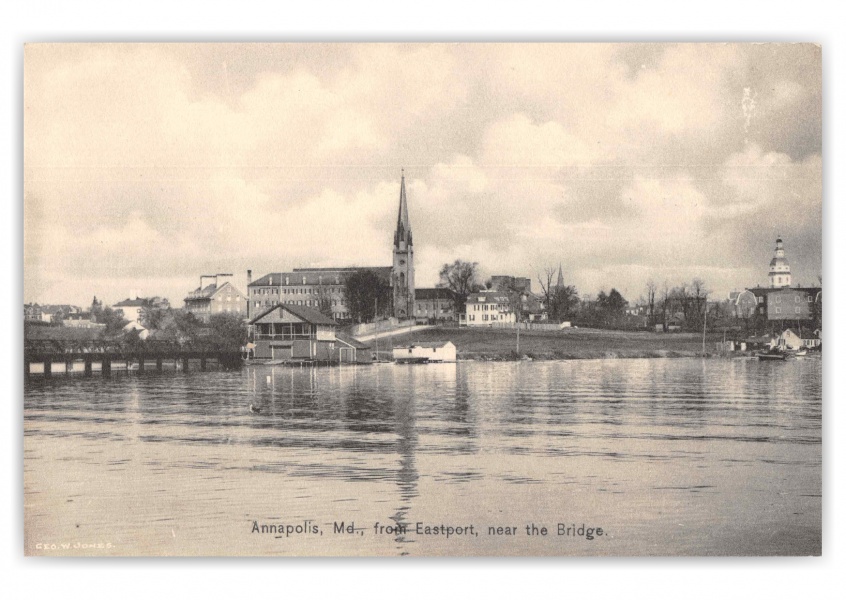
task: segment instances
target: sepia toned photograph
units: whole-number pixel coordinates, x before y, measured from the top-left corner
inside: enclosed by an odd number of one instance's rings
[[[23,445],[24,555],[45,557],[674,556],[822,556],[822,213],[822,46],[808,43],[303,43],[29,43],[23,50]]]

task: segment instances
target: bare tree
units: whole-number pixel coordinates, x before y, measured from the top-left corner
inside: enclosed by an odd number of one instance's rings
[[[656,322],[655,317],[655,306],[657,286],[653,280],[649,279],[646,284],[646,294],[645,303],[647,307],[647,326],[653,329]]]
[[[668,315],[671,309],[671,292],[667,281],[665,280],[661,289],[660,305],[662,314],[661,319],[663,329],[666,333],[668,326]]]
[[[548,316],[553,314],[554,304],[556,269],[553,267],[548,267],[544,269],[544,275],[538,274],[538,280],[540,285],[545,308],[546,308]]]
[[[478,291],[479,287],[478,280],[478,263],[457,260],[450,264],[444,264],[439,273],[440,279],[443,285],[452,291],[455,297],[455,309],[457,313],[463,313],[466,305],[467,296],[474,291]]]
[[[705,318],[705,312],[707,309],[707,300],[710,290],[706,289],[705,284],[700,278],[694,278],[690,285],[690,294],[691,312],[694,320],[692,324],[697,330],[701,328],[703,319]]]

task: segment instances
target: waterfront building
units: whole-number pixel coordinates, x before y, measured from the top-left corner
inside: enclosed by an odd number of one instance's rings
[[[413,238],[410,223],[404,176],[401,180],[398,214],[392,249],[393,261],[392,266],[357,267],[296,268],[288,272],[273,272],[253,281],[248,270],[248,318],[253,319],[256,315],[277,303],[284,303],[318,310],[338,321],[347,321],[352,317],[344,299],[344,286],[346,277],[356,272],[365,270],[374,272],[390,291],[391,306],[379,308],[379,314],[386,314],[402,319],[414,317],[415,299]]]
[[[269,359],[285,361],[331,361],[335,352],[337,323],[314,308],[283,303],[278,303],[259,314],[250,321],[254,334],[254,356],[258,359]]]
[[[435,342],[417,342],[405,346],[393,347],[392,352],[393,358],[396,362],[429,363],[456,362],[456,346],[450,341],[437,341]]]
[[[212,315],[224,313],[242,316],[246,316],[247,302],[246,297],[231,282],[232,274],[217,274],[200,276],[200,286],[192,292],[184,299],[185,309],[207,323]]]

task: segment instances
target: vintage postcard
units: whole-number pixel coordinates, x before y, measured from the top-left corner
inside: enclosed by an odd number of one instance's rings
[[[24,553],[31,556],[812,556],[822,554],[822,50],[816,44],[575,44],[553,43],[375,44],[164,44],[36,43],[24,49]]]

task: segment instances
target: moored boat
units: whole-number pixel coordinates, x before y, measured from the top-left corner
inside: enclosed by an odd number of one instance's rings
[[[777,348],[773,348],[763,352],[758,353],[757,358],[760,360],[786,360],[789,355],[785,352]]]

